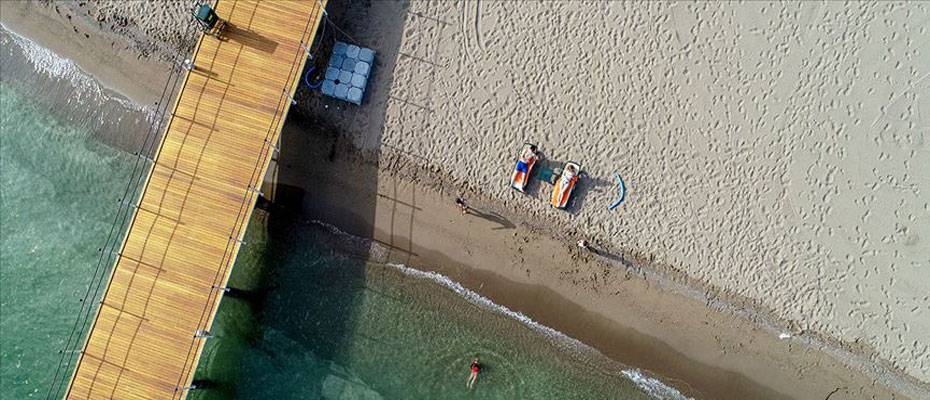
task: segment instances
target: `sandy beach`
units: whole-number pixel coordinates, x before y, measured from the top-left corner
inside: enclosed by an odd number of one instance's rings
[[[441,181],[441,174],[419,171],[408,177],[387,171],[408,161],[397,157],[380,163],[364,162],[366,156],[333,130],[320,130],[321,122],[294,117],[284,134],[280,163],[266,191],[277,194],[276,203],[303,207],[307,220],[327,222],[352,235],[372,238],[388,252],[376,261],[401,263],[423,270],[440,272],[488,297],[590,345],[610,357],[657,374],[690,397],[719,399],[734,398],[822,398],[835,391],[833,398],[893,398],[895,391],[876,384],[865,374],[808,345],[794,340],[780,340],[773,332],[743,317],[720,311],[719,306],[681,294],[681,287],[612,253],[592,254],[521,221],[521,216],[494,206],[492,200],[468,193],[473,212],[464,217],[450,199],[460,193],[426,183]],[[322,176],[308,171],[319,170],[333,171]]]
[[[369,108],[385,108],[383,115],[352,109],[316,113],[351,137],[355,146],[381,155],[383,168],[406,171],[421,168],[439,172],[442,177],[418,182],[468,189],[568,244],[583,237],[725,305],[720,306],[796,338],[850,354],[844,357],[882,378],[895,375],[926,390],[928,346],[921,332],[928,331],[927,251],[918,238],[925,236],[927,202],[918,195],[929,182],[919,171],[930,161],[923,143],[928,119],[920,111],[928,84],[926,6],[919,4],[850,5],[805,3],[778,5],[589,4],[561,3],[536,6],[478,2],[464,4],[412,3],[406,10],[379,3],[346,19],[354,38],[398,57],[377,67],[382,82],[369,96]],[[551,162],[580,161],[587,173],[568,212],[552,211],[545,202],[550,187],[540,184],[527,199],[506,187],[506,176],[522,141],[537,142]],[[629,189],[626,204],[613,212],[605,210],[617,194],[613,174],[623,175]],[[403,18],[407,22],[399,33],[392,21]],[[366,14],[390,17],[364,20]]]
[[[622,363],[651,371],[695,398],[926,398],[930,392],[930,304],[928,199],[930,156],[926,146],[930,85],[930,7],[921,3],[746,3],[649,3],[381,2],[342,4],[334,1],[329,12],[343,33],[328,27],[327,34],[375,48],[379,55],[365,103],[358,108],[301,89],[266,190],[273,201],[302,207],[308,220],[324,221],[352,234],[373,239],[390,249],[384,260],[443,273],[490,298],[588,344]],[[182,3],[83,4],[2,2],[3,24],[76,62],[106,85],[147,106],[157,100],[162,87],[138,76],[163,76],[194,32]],[[547,207],[550,185],[534,180],[527,196],[506,187],[516,154],[525,140],[538,144],[551,167],[577,160],[586,171],[566,212]],[[617,194],[614,174],[622,175],[628,189],[625,204],[612,212],[606,209]],[[463,217],[451,202],[463,194],[476,212]],[[575,241],[590,240],[597,253],[579,250]]]
[[[852,4],[816,3],[723,5],[563,3],[532,5],[502,2],[454,4],[414,3],[401,11],[382,2],[346,21],[355,39],[388,53],[397,45],[397,58],[378,66],[382,82],[370,95],[368,109],[385,107],[383,116],[362,109],[324,114],[361,148],[378,152],[384,160],[401,153],[407,160],[404,171],[420,168],[443,172],[444,183],[485,195],[489,200],[568,243],[585,238],[729,305],[731,311],[768,323],[787,334],[859,355],[875,376],[898,375],[926,390],[929,345],[921,333],[928,331],[927,252],[919,238],[926,236],[928,202],[919,193],[929,185],[923,170],[930,159],[924,146],[926,98],[920,96],[929,86],[927,5],[916,3]],[[527,199],[506,187],[506,176],[523,141],[537,142],[551,162],[579,161],[587,171],[568,213],[549,209],[545,201],[550,187],[540,184]],[[605,210],[617,194],[613,174],[623,175],[629,190],[625,205],[613,212]],[[394,19],[406,20],[394,43],[384,39],[396,37]]]

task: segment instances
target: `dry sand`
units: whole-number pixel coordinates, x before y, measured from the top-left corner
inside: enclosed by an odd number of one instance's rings
[[[335,222],[406,248],[411,264],[441,269],[466,283],[487,283],[475,289],[628,362],[702,387],[696,393],[721,398],[730,391],[766,397],[827,398],[891,397],[883,388],[867,383],[873,378],[915,398],[926,397],[930,380],[930,282],[929,278],[930,205],[926,195],[930,157],[923,138],[929,131],[930,9],[926,3],[561,3],[416,1],[351,3],[340,19],[337,1],[329,8],[340,26],[358,42],[380,52],[365,105],[357,108],[301,92],[302,106],[318,117],[304,135],[320,134],[318,126],[338,126],[329,157],[350,154],[359,165],[375,165],[382,173],[350,174],[332,187],[358,190],[368,182],[366,202],[342,203],[319,194],[319,204],[330,204]],[[70,40],[84,36],[94,47],[151,65],[167,65],[175,53],[156,43],[185,35],[177,28],[188,12],[176,3],[139,2],[125,8],[67,3],[82,15]],[[505,185],[518,147],[526,140],[537,142],[550,162],[579,161],[587,172],[567,213],[546,207],[550,186],[533,182],[530,196],[517,195]],[[377,222],[385,212],[395,217],[402,204],[383,201],[393,190],[414,194],[434,211],[408,221],[407,234],[395,230],[395,219]],[[439,204],[460,189],[476,200],[490,219],[442,222]],[[540,295],[519,296],[516,284],[553,292],[566,311],[577,305],[595,317],[557,315],[534,302]],[[134,91],[133,76],[98,59],[87,63],[105,81]],[[596,243],[615,260],[596,259],[567,250],[580,237]],[[629,190],[625,205],[611,213],[605,209],[615,195],[614,172],[622,174]],[[29,4],[20,8],[64,24],[71,21],[53,10],[56,5]],[[292,166],[295,182],[318,166],[294,153]],[[627,273],[608,272],[620,258],[637,262],[618,271],[643,272],[650,280],[622,279]],[[544,259],[526,261],[524,250],[555,247],[554,240],[563,245]],[[489,232],[495,224],[521,228],[509,241]],[[32,31],[53,43],[61,39],[36,21]],[[703,301],[696,301],[654,287],[659,282]],[[3,2],[3,20],[6,25],[12,8]],[[94,24],[96,11],[113,22]],[[637,282],[639,289],[623,290],[625,282]],[[788,341],[775,338],[782,331],[793,335]]]

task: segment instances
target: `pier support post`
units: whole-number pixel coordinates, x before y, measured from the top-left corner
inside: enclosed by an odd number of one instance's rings
[[[196,67],[192,59],[186,59],[181,63],[182,68],[187,70],[190,71],[196,70]]]
[[[222,286],[214,285],[212,286],[213,290],[221,289],[224,293],[227,293],[231,291],[232,290],[231,288],[227,286]]]
[[[123,204],[127,205],[131,208],[134,209],[138,208],[138,204],[133,203],[123,199],[119,199],[118,201],[121,205]]]
[[[144,159],[145,160],[149,162],[154,162],[154,159],[147,156],[141,152],[137,153],[138,158]]]
[[[308,45],[302,42],[301,42],[300,46],[305,52],[308,58],[311,60],[313,59],[313,56],[310,49]]]
[[[285,90],[284,93],[291,102],[292,107],[293,106],[297,105],[297,101],[292,97],[292,95]]]
[[[176,391],[181,391],[181,392],[193,390],[197,389],[197,385],[193,384],[189,386],[182,386],[176,387]]]
[[[269,146],[271,149],[273,154],[278,153],[280,152],[280,148],[274,143],[266,139],[265,141]]]

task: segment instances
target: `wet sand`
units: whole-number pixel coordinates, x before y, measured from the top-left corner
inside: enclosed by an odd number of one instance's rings
[[[110,16],[128,4],[121,1],[103,1],[98,5],[109,13],[94,9],[92,2],[56,2],[49,5],[28,1],[2,1],[0,5],[0,21],[10,30],[34,41],[61,56],[72,60],[85,71],[91,72],[104,87],[116,90],[141,105],[150,106],[158,101],[164,88],[165,77],[191,50],[197,31],[184,13],[179,13],[180,2],[171,4],[165,2],[164,7],[170,8],[163,13],[152,13],[150,18],[143,20],[152,25],[150,31],[162,26],[163,35],[177,38],[167,44],[144,43],[138,38],[152,35],[132,24],[121,15]],[[132,2],[126,12],[143,7],[143,2]],[[126,26],[121,29],[132,33],[117,33],[117,24]],[[147,41],[155,41],[153,36]]]

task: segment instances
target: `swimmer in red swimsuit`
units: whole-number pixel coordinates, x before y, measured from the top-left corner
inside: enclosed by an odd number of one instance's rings
[[[471,373],[468,379],[467,384],[467,388],[472,388],[476,382],[478,373],[480,370],[481,366],[478,360],[477,356],[473,360],[470,369],[471,369]]]

